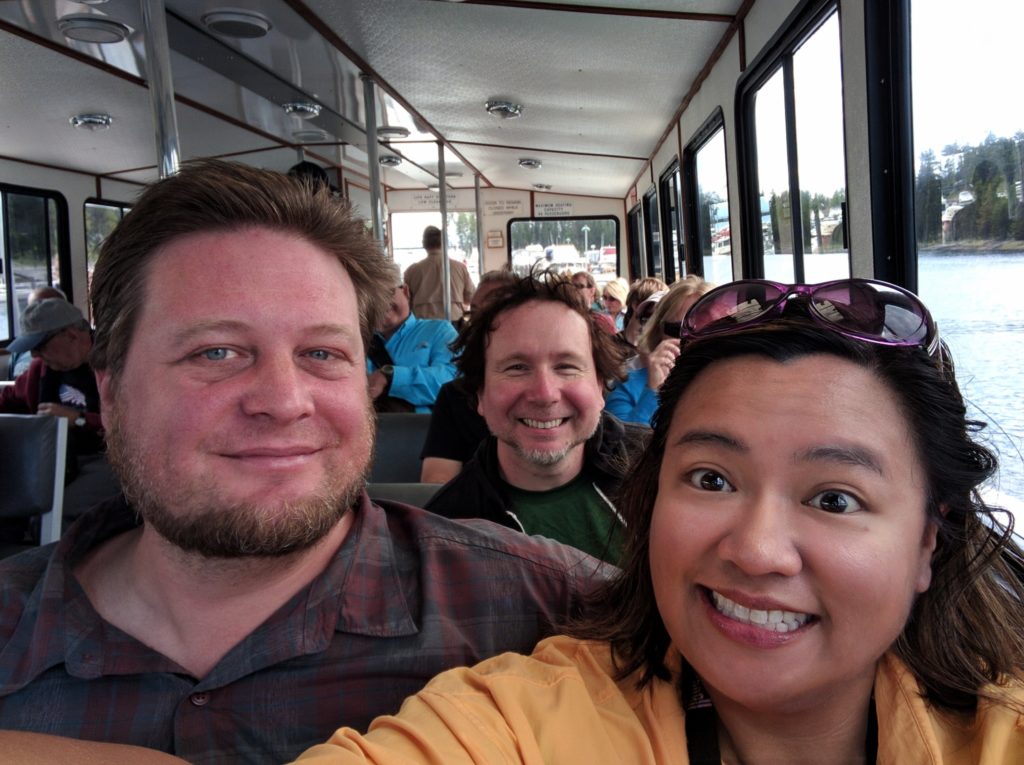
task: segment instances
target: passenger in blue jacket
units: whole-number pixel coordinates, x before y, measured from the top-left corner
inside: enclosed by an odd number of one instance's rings
[[[458,334],[450,322],[433,319],[420,319],[411,312],[409,287],[401,282],[396,266],[394,273],[396,285],[393,290],[391,303],[367,351],[367,368],[370,393],[377,411],[412,411],[429,413],[443,384],[453,379],[456,373],[450,344]]]

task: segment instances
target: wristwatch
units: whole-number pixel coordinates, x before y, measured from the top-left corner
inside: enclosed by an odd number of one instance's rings
[[[87,421],[84,414],[79,414],[73,422],[74,426],[79,427],[84,427]]]
[[[388,364],[383,366],[379,369],[386,379],[386,383],[384,391],[385,393],[389,391],[393,380],[394,369],[393,365]]]

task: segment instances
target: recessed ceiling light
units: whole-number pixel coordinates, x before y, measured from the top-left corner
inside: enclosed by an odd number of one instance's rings
[[[428,191],[435,192],[440,192],[440,187],[436,185],[432,185],[434,186],[428,186]]]
[[[546,191],[552,188],[551,184],[540,183],[532,184],[535,189]]]
[[[297,130],[292,132],[293,139],[302,143],[315,143],[327,141],[329,137],[325,131],[318,129],[307,129],[303,130]]]
[[[378,159],[380,165],[387,167],[396,167],[402,164],[403,159],[399,156],[391,154],[381,154]]]
[[[104,130],[109,128],[113,121],[111,116],[103,113],[86,113],[73,116],[68,120],[74,128],[92,131]]]
[[[518,165],[523,168],[528,169],[539,169],[543,166],[541,160],[534,158],[529,158],[526,157],[518,159]]]
[[[410,134],[410,130],[403,126],[382,126],[377,128],[377,134],[378,138],[385,141],[400,138],[407,138]]]
[[[131,31],[128,26],[120,22],[101,16],[85,14],[73,14],[62,17],[57,20],[57,25],[62,34],[70,39],[82,42],[101,44],[110,44],[124,41]]]
[[[488,113],[503,119],[518,118],[522,113],[523,109],[522,105],[505,100],[496,99],[492,99],[485,102],[485,107]]]
[[[254,12],[231,9],[219,9],[204,14],[201,18],[202,23],[214,33],[223,36],[246,39],[252,39],[265,36],[273,26],[265,16]]]
[[[303,119],[310,119],[319,116],[322,107],[317,103],[302,101],[304,102],[291,102],[285,103],[281,106],[287,114]]]

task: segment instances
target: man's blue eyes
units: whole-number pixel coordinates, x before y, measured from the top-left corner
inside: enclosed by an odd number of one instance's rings
[[[212,349],[207,349],[201,352],[201,356],[208,360],[215,361],[223,360],[228,358],[229,352],[227,348],[210,348]]]

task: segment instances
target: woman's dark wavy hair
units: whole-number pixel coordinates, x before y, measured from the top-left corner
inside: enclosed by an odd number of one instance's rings
[[[1019,675],[1024,662],[1024,587],[1021,549],[1012,539],[1013,516],[985,505],[977,489],[998,467],[995,456],[971,437],[985,425],[969,419],[950,361],[937,362],[922,349],[895,348],[851,340],[796,316],[692,342],[684,350],[660,392],[660,404],[653,421],[653,437],[620,489],[617,505],[629,527],[621,574],[594,593],[580,617],[568,625],[566,631],[577,637],[610,642],[619,680],[639,671],[639,686],[670,677],[664,659],[671,641],[655,603],[649,563],[649,534],[661,463],[673,414],[683,394],[705,369],[716,362],[741,356],[759,356],[783,363],[812,354],[830,354],[872,370],[888,386],[905,416],[926,476],[926,513],[939,526],[930,588],[916,599],[907,623],[892,649],[917,678],[929,702],[945,711],[973,711],[980,697],[1012,704],[997,688],[983,686]]]
[[[599,379],[605,385],[626,379],[625,363],[629,350],[616,340],[615,336],[596,323],[580,292],[572,283],[571,278],[552,269],[542,270],[536,269],[524,276],[513,276],[509,283],[495,290],[488,298],[486,305],[460,333],[458,337],[451,345],[464,388],[474,399],[483,386],[486,364],[486,351],[492,332],[500,326],[501,315],[530,302],[553,302],[562,304],[579,314],[587,322],[595,368]],[[550,332],[557,332],[559,327],[551,327]]]

